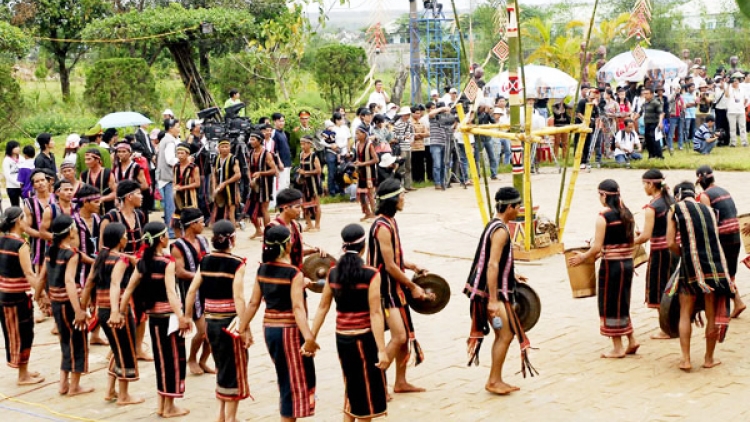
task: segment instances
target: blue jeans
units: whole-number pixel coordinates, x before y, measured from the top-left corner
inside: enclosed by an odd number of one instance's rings
[[[171,221],[175,211],[174,199],[173,190],[173,183],[169,181],[164,187],[159,189],[162,196],[162,205],[164,212],[164,221],[168,228],[170,237],[174,238],[174,232],[171,226]]]
[[[673,140],[676,132],[678,136],[678,146],[681,148],[683,144],[683,131],[684,133],[683,124],[683,119],[679,117],[669,117],[669,133],[666,144],[671,152],[674,148],[673,147]]]
[[[615,161],[619,164],[624,164],[631,160],[638,160],[642,159],[642,155],[641,154],[637,152],[632,152],[634,153],[631,153],[629,158],[626,154],[619,154],[615,156]]]
[[[510,164],[511,158],[511,141],[508,139],[493,138],[496,146],[497,156],[497,161],[502,163],[506,165]]]
[[[326,163],[328,171],[328,191],[329,195],[335,195],[341,192],[339,187],[335,180],[335,177],[338,164],[337,159],[338,158],[337,154],[326,151]]]
[[[686,144],[691,145],[693,140],[694,134],[696,130],[696,118],[685,118],[683,125],[684,130],[683,131],[683,139]]]
[[[711,152],[718,142],[719,141],[710,142],[702,141],[701,147],[699,151],[702,154],[706,155],[711,153]]]
[[[458,158],[461,171],[461,174],[456,176],[459,176],[460,182],[465,184],[469,180],[468,161],[465,149],[463,142],[457,142],[458,150],[459,157]],[[451,165],[452,168],[456,168],[455,163],[456,162],[452,162]]]
[[[436,186],[443,186],[444,181],[445,169],[444,165],[445,149],[445,145],[430,145],[429,150],[432,157],[433,165],[432,171],[433,181]]]
[[[496,177],[498,164],[497,161],[497,157],[494,152],[493,143],[492,138],[486,137],[479,137],[483,140],[479,141],[480,140],[475,141],[474,150],[476,164],[478,172],[481,172],[480,159],[480,153],[483,146],[489,161],[491,177]]]

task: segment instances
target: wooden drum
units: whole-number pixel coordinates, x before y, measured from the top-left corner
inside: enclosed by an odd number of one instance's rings
[[[742,234],[742,229],[745,224],[750,224],[750,213],[745,213],[747,214],[742,214],[738,216],[738,220],[743,244],[745,249],[745,253],[750,254],[750,236]]]
[[[588,246],[583,248],[578,248],[566,249],[564,252],[567,270],[572,291],[573,298],[582,298],[596,296],[596,257],[591,257],[577,266],[571,267],[568,262],[571,257],[575,256],[577,252],[584,253],[589,250]]]

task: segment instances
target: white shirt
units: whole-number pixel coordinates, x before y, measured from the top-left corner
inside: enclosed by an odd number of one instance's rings
[[[355,117],[355,119],[351,122],[350,131],[356,131],[357,128],[362,125],[363,122],[362,121],[359,117]]]
[[[728,105],[729,105],[729,101],[727,97],[723,88],[717,87],[715,90],[714,97],[717,102],[715,108],[720,109],[727,109]]]
[[[382,91],[382,94],[376,91],[371,94],[370,95],[366,106],[368,106],[373,103],[378,104],[381,108],[381,110],[385,110],[387,104],[386,97],[387,93],[384,92],[386,91]]]
[[[18,180],[18,162],[9,156],[5,156],[2,163],[3,169],[3,173],[6,183],[6,189],[18,188],[22,188]]]
[[[426,128],[428,135],[430,129],[429,116],[426,112],[420,119],[419,122]],[[427,137],[422,139],[424,140],[423,141],[425,146],[429,146],[430,144],[430,139],[431,138]]]
[[[333,127],[333,130],[336,134],[335,139],[335,143],[339,149],[339,154],[344,155],[348,154],[349,141],[352,137],[350,129],[344,125]]]
[[[624,130],[618,131],[615,137],[615,143],[620,147],[616,147],[614,155],[622,155],[636,151],[636,146],[640,147],[640,141],[638,135],[635,131],[628,132]]]
[[[728,95],[724,94],[727,98],[728,103],[727,110],[728,114],[744,114],[747,98],[741,86],[737,88],[732,87],[734,86],[729,86],[728,91],[729,91]]]

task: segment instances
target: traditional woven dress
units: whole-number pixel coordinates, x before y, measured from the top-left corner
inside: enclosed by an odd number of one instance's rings
[[[103,197],[111,193],[109,183],[111,172],[111,170],[107,168],[101,168],[99,172],[92,175],[90,169],[83,171],[80,178],[82,182],[88,184],[97,188]],[[113,199],[112,201],[102,201],[101,204],[99,213],[102,215],[115,208],[115,203]]]
[[[207,336],[209,341],[217,372],[216,379],[216,397],[221,400],[229,400],[233,401],[242,400],[250,396],[247,368],[248,352],[238,334],[228,331],[228,327],[238,316],[235,306],[233,285],[236,272],[245,264],[245,260],[237,256],[219,252],[215,252],[205,256],[200,265],[202,280],[200,288],[200,296],[205,300],[205,311],[207,327]]]
[[[24,204],[31,211],[32,219],[26,223],[33,229],[39,231],[41,228],[44,210],[49,206],[55,203],[55,198],[54,194],[50,194],[48,202],[44,203],[35,196],[30,198],[24,199]],[[46,248],[46,241],[36,237],[29,237],[30,241],[32,264],[36,265],[42,262]]]
[[[303,262],[304,256],[303,244],[301,232],[302,232],[301,226],[298,222],[293,221],[288,226],[280,217],[276,217],[266,226],[265,230],[275,226],[282,226],[287,227],[290,231],[291,238],[290,241],[291,245],[290,258],[292,265],[301,270]]]
[[[142,274],[141,284],[150,283],[149,287],[145,286],[144,293],[148,294],[149,305],[146,312],[149,316],[149,329],[156,373],[157,389],[159,395],[166,397],[179,398],[183,397],[185,389],[186,361],[185,350],[185,339],[176,331],[170,334],[168,331],[170,318],[175,317],[168,300],[165,279],[165,272],[168,264],[174,260],[169,256],[156,256],[149,266],[148,273]]]
[[[142,243],[143,227],[147,221],[142,211],[138,209],[134,210],[135,214],[135,224],[131,227],[121,210],[115,209],[109,212],[102,217],[103,220],[107,220],[110,223],[115,222],[123,224],[126,228],[126,234],[128,241],[126,245],[123,249],[123,253],[134,255],[140,248]]]
[[[112,354],[107,372],[121,381],[135,381],[139,379],[139,374],[137,360],[136,333],[136,324],[133,312],[129,307],[127,313],[123,316],[124,322],[123,327],[114,329],[107,323],[111,314],[111,302],[110,298],[111,276],[117,262],[121,261],[126,264],[126,269],[120,283],[120,298],[126,289],[134,268],[128,258],[116,252],[110,252],[95,280],[97,311],[97,316],[103,331],[108,340]],[[121,302],[118,297],[117,303]]]
[[[319,199],[321,191],[321,180],[320,173],[316,175],[311,175],[299,176],[302,184],[303,202],[302,206],[305,211],[314,213],[315,207],[319,205]],[[300,155],[300,170],[307,171],[315,171],[315,163],[318,162],[318,166],[320,169],[320,163],[316,154],[312,150],[306,158],[303,151]]]
[[[267,347],[276,369],[278,386],[280,393],[280,413],[282,417],[295,418],[314,416],[316,376],[313,357],[303,356],[299,353],[303,343],[303,338],[294,316],[291,295],[292,281],[300,271],[292,265],[272,262],[262,264],[258,270],[257,278],[266,306],[264,318],[264,334]]]
[[[172,249],[177,249],[181,252],[185,266],[186,271],[193,273],[197,272],[203,258],[209,251],[209,244],[205,237],[198,235],[196,237],[199,247],[197,251],[194,245],[183,238],[177,239],[171,246]],[[184,279],[180,278],[176,279],[181,298],[183,305],[186,299],[189,288],[193,278]],[[202,297],[198,291],[195,299],[193,317],[194,321],[199,319],[203,316],[204,302]]]
[[[337,315],[336,320],[336,344],[344,378],[345,388],[344,412],[355,418],[372,418],[385,415],[387,407],[387,389],[385,372],[375,366],[378,361],[378,350],[371,328],[369,298],[368,294],[370,283],[379,274],[376,268],[364,267],[362,276],[356,280],[349,279],[350,275],[338,274],[335,268],[331,270],[328,276],[329,285],[333,289]],[[348,286],[344,287],[342,278],[347,278],[346,282]]]
[[[669,209],[667,203],[663,197],[659,196],[651,201],[646,207],[654,210],[655,217],[652,235],[650,241],[650,251],[646,279],[646,293],[645,297],[648,308],[659,308],[662,296],[664,293],[670,278],[677,264],[678,259],[668,248],[666,235],[667,229],[667,216]]]
[[[261,204],[270,202],[273,198],[275,176],[272,175],[268,176],[259,176],[256,180],[256,184],[250,190],[245,212],[249,216],[253,222],[257,221],[262,215]],[[264,172],[269,170],[267,162],[267,158],[269,153],[266,149],[261,147],[258,155],[256,155],[255,150],[251,150],[248,154],[249,169],[252,175],[258,172]]]
[[[409,355],[414,358],[415,365],[419,364],[425,359],[420,346],[415,337],[414,328],[408,304],[403,290],[399,282],[388,273],[377,236],[378,230],[385,230],[389,232],[391,237],[391,244],[396,265],[403,271],[405,269],[398,227],[395,219],[380,214],[373,223],[370,229],[368,241],[368,265],[379,269],[381,277],[381,297],[386,317],[390,311],[400,312],[406,330],[409,343]]]
[[[90,228],[77,210],[73,216],[78,231],[79,239],[79,253],[94,258],[98,253],[98,242],[100,231],[101,216],[97,214],[91,214],[92,221]],[[77,272],[79,286],[84,287],[88,276],[91,270],[92,265],[84,263],[83,260],[79,260],[79,267]]]
[[[630,317],[630,306],[633,269],[633,233],[626,233],[624,223],[616,211],[609,209],[599,214],[606,219],[606,228],[602,253],[602,258],[599,269],[598,288],[598,304],[600,320],[600,331],[603,336],[616,337],[631,334],[633,330]]]
[[[14,234],[7,234],[0,237],[0,322],[2,326],[5,344],[5,353],[8,366],[12,368],[18,368],[22,365],[28,364],[34,336],[33,306],[30,294],[31,287],[23,272],[19,258],[19,249],[26,243],[21,237]]]
[[[377,164],[370,164],[372,165],[361,166],[357,168],[358,174],[358,183],[357,194],[368,194],[371,188],[375,188],[378,186],[377,173]],[[369,161],[374,158],[371,154],[371,142],[368,138],[366,141],[357,143],[356,154],[357,161],[361,163]]]
[[[737,267],[741,246],[741,242],[739,222],[737,218],[737,210],[733,199],[729,192],[722,188],[717,186],[712,186],[702,193],[708,196],[711,206],[715,213],[718,225],[719,241],[726,260],[725,270],[733,281],[737,271]]]
[[[47,279],[47,285],[52,311],[58,330],[62,357],[60,371],[78,373],[88,373],[88,347],[87,330],[77,330],[74,325],[75,313],[65,286],[65,274],[69,260],[79,252],[73,249],[59,249],[56,257],[53,261],[48,253],[46,257]],[[79,300],[77,296],[75,300]]]
[[[117,163],[114,167],[113,171],[113,175],[116,183],[125,180],[130,180],[137,181],[138,175],[141,173],[142,169],[137,163],[132,160],[128,165],[123,167],[122,163]]]
[[[227,185],[219,192],[214,195],[211,191],[216,209],[215,219],[228,218],[229,206],[236,206],[239,202],[239,184],[235,182]],[[215,161],[214,169],[217,187],[226,180],[230,179],[235,176],[234,169],[236,161],[236,157],[230,153],[226,158],[217,157]]]
[[[175,209],[172,221],[176,228],[180,223],[180,217],[182,209],[187,208],[199,208],[198,197],[198,189],[188,189],[190,190],[174,191],[175,203]],[[193,172],[196,167],[196,163],[188,163],[184,170],[180,164],[174,166],[174,179],[177,181],[176,186],[187,186],[192,184],[196,181],[193,178]]]

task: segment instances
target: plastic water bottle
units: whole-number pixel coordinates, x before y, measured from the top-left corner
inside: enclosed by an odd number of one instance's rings
[[[496,316],[492,318],[492,322],[491,323],[493,328],[497,330],[501,329],[503,325],[502,320],[500,317]]]

